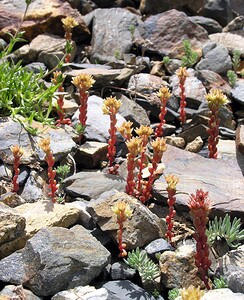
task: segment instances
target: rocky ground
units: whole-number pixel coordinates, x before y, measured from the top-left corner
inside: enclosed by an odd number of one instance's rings
[[[128,267],[118,256],[116,237],[118,227],[115,216],[111,208],[118,200],[125,200],[133,210],[133,216],[125,222],[123,236],[129,250],[143,247],[154,260],[156,253],[162,253],[159,259],[160,279],[156,284],[161,293],[158,299],[167,299],[168,289],[201,285],[194,262],[195,246],[192,238],[193,228],[187,204],[190,195],[198,189],[208,192],[212,205],[210,217],[230,215],[244,220],[244,80],[240,75],[244,70],[244,8],[241,0],[216,2],[199,0],[167,1],[152,0],[104,1],[88,1],[34,0],[29,8],[21,29],[25,30],[26,43],[20,44],[11,55],[12,60],[18,61],[34,72],[51,70],[65,53],[65,40],[61,19],[68,15],[73,16],[79,24],[73,31],[74,48],[72,54],[72,63],[61,68],[65,75],[65,111],[72,121],[72,126],[50,127],[33,121],[32,126],[38,129],[38,135],[32,136],[14,118],[1,116],[0,129],[0,200],[0,299],[39,299],[43,297],[55,299],[155,299],[151,293],[152,287],[143,285],[136,271]],[[125,193],[126,177],[126,145],[122,136],[117,133],[117,161],[120,165],[119,175],[107,174],[105,165],[109,136],[109,117],[102,112],[103,98],[112,95],[121,100],[122,105],[117,116],[117,126],[121,125],[125,120],[130,120],[135,128],[141,125],[149,125],[154,129],[159,121],[160,104],[156,94],[164,84],[173,92],[168,104],[164,133],[168,146],[163,156],[164,172],[159,174],[153,186],[153,197],[147,206]],[[244,299],[244,246],[240,245],[237,249],[230,249],[223,240],[216,258],[212,257],[212,273],[224,276],[229,288],[208,291],[202,299]],[[219,88],[228,98],[230,103],[220,111],[220,138],[218,146],[218,159],[207,159],[207,134],[208,110],[205,96],[212,88]],[[72,168],[62,185],[63,204],[53,203],[47,198],[47,168],[43,154],[38,145],[40,138],[51,137],[51,146],[55,159],[55,166],[66,163]],[[71,79],[78,74],[91,74],[95,80],[88,102],[87,123],[84,141],[79,146],[77,133],[74,128],[78,118],[78,97]],[[189,75],[186,80],[187,122],[182,128],[179,121],[179,81],[175,72],[181,65],[183,50],[182,42],[186,39],[190,41],[194,50],[198,52],[198,60],[193,67],[186,69]],[[7,39],[6,32],[16,29],[25,9],[25,1],[10,0],[0,2],[0,29],[1,45],[5,45]],[[179,176],[176,195],[175,250],[163,239],[166,231],[165,218],[168,213],[166,183],[164,177],[167,173]],[[11,179],[13,175],[13,159],[10,147],[17,144],[24,148],[24,153],[21,159],[18,194],[11,192]],[[232,64],[233,50],[240,50],[241,61],[237,72],[238,78],[234,87],[228,83],[227,71],[233,68]],[[166,65],[162,59],[168,55],[171,61]]]

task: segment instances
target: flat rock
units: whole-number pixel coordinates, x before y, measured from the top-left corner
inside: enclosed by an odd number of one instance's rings
[[[123,178],[117,175],[108,174],[97,172],[80,172],[76,174],[65,179],[63,183],[65,192],[69,195],[81,197],[88,200],[92,199],[96,199],[103,193],[108,190],[115,189],[119,191],[125,191],[125,182]]]
[[[87,285],[92,280],[99,275],[103,268],[109,263],[110,253],[85,229],[81,226],[77,225],[70,230],[65,228],[55,227],[42,229],[33,237],[27,242],[24,249],[5,258],[0,261],[0,281],[22,284],[31,289],[37,296],[46,296],[53,295],[62,290],[74,288],[78,286]]]
[[[208,40],[208,34],[206,30],[192,21],[188,17],[185,13],[173,9],[162,13],[148,17],[144,23],[141,30],[142,37],[146,40],[150,40],[151,44],[146,48],[161,55],[166,55],[175,58],[180,58],[183,53],[183,47],[182,42],[187,39],[189,39],[193,47],[193,49],[197,48],[201,48]],[[192,34],[189,37],[189,32]]]
[[[116,215],[114,213],[111,208],[119,201],[124,201],[129,204],[133,212],[132,218],[127,219],[124,223],[123,228],[123,240],[126,244],[126,250],[134,249],[137,247],[141,247],[155,239],[164,236],[166,228],[165,223],[161,222],[159,218],[149,210],[148,211],[147,207],[138,200],[136,198],[128,196],[126,193],[122,192],[112,191],[102,194],[101,197],[96,200],[91,200],[88,205],[87,209],[102,230],[109,233],[113,238],[115,240],[117,240],[117,233],[118,227]]]
[[[218,289],[210,290],[205,294],[201,297],[201,300],[214,300],[218,299],[225,300],[243,300],[244,298],[244,294],[240,293],[233,293],[231,289],[227,288],[220,288],[222,289]]]
[[[25,20],[22,24],[20,30],[25,31],[24,38],[29,41],[31,40],[39,34],[48,32],[62,36],[64,36],[63,23],[62,25],[61,19],[71,15],[80,24],[75,28],[73,38],[80,41],[89,36],[90,33],[78,10],[72,8],[68,1],[56,0],[51,0],[47,2],[46,0],[34,0],[29,6]],[[19,2],[19,0],[8,0],[0,2],[0,36],[5,37],[7,32],[15,32],[18,27],[26,7],[25,1]]]
[[[196,23],[201,26],[210,34],[217,33],[222,31],[222,28],[220,24],[216,21],[214,19],[208,18],[201,16],[194,16],[190,17],[190,20]]]
[[[212,159],[204,158],[196,154],[192,153],[170,146],[169,145],[163,156],[163,161],[165,165],[164,174],[173,174],[179,177],[179,182],[177,185],[177,190],[176,203],[181,211],[188,211],[188,207],[187,205],[190,194],[195,194],[197,189],[203,189],[203,191],[208,192],[212,205],[210,217],[215,215],[224,216],[227,212],[233,217],[235,216],[244,220],[243,196],[244,192],[244,179],[241,170],[236,161],[226,161],[219,159]],[[163,198],[167,199],[165,178],[162,176],[155,182],[154,187],[155,197],[159,200]]]
[[[0,299],[2,299],[1,296],[5,296],[10,298],[8,299],[12,299],[15,297],[19,299],[19,296],[21,292],[23,292],[26,300],[40,300],[42,299],[33,294],[30,290],[26,289],[24,289],[21,285],[19,286],[12,285],[8,285],[4,287],[2,291],[1,289],[0,295]]]

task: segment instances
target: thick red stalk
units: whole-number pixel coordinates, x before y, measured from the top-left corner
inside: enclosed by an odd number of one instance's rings
[[[47,151],[46,154],[45,159],[48,165],[48,171],[49,185],[51,192],[47,195],[52,198],[52,202],[56,203],[56,192],[58,188],[56,182],[55,178],[56,174],[56,172],[53,168],[55,161],[54,157],[53,156],[52,151]]]
[[[167,231],[165,235],[169,242],[172,244],[172,238],[174,235],[172,231],[174,223],[173,224],[173,219],[176,213],[176,212],[174,209],[174,205],[176,200],[175,195],[176,190],[169,187],[166,188],[168,194],[168,198],[167,203],[169,207],[169,213],[166,217],[167,229]]]
[[[157,128],[156,127],[155,136],[158,137],[162,137],[163,135],[163,126],[166,122],[165,120],[165,116],[167,112],[167,109],[165,105],[166,105],[166,101],[162,101],[163,105],[162,104],[159,116],[160,122]]]
[[[58,97],[57,103],[58,105],[57,115],[58,113],[59,118],[56,122],[56,126],[61,126],[59,125],[64,124],[71,125],[71,120],[68,118],[65,119],[64,117],[65,117],[63,106],[64,104],[63,97],[64,99],[63,95],[60,94]],[[64,89],[61,85],[58,90],[58,92],[63,93],[64,91]]]
[[[218,117],[218,107],[217,109],[216,105],[213,104],[211,105],[210,106],[210,118],[208,122],[209,127],[207,130],[207,131],[209,135],[208,142],[209,158],[213,158],[216,159],[218,155],[217,148],[218,141],[219,129],[220,120]]]
[[[186,120],[186,114],[185,110],[186,104],[185,98],[186,100],[185,90],[185,86],[184,86],[186,78],[187,77],[180,77],[180,84],[179,82],[180,91],[179,96],[180,94],[180,118],[179,118],[181,122],[181,124],[184,124]]]
[[[109,160],[109,163],[108,170],[110,174],[118,174],[118,165],[114,165],[114,163],[116,152],[116,145],[115,147],[116,141],[116,130],[117,132],[116,125],[117,121],[116,116],[115,114],[110,114],[110,127],[109,131],[110,135],[110,138],[108,142],[108,151],[107,156]]]

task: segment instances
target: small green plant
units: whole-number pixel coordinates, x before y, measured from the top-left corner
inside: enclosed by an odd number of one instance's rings
[[[114,56],[116,60],[119,60],[121,56],[120,53],[120,51],[119,50],[115,50],[114,52]]]
[[[58,176],[58,178],[61,184],[63,182],[69,173],[71,168],[70,165],[66,164],[62,165],[61,165],[56,168],[55,169],[56,173]]]
[[[131,24],[129,27],[129,29],[131,36],[132,41],[136,40],[135,39],[135,30],[136,28],[134,24]]]
[[[136,250],[131,250],[133,251],[128,253],[128,258],[124,260],[126,264],[135,269],[139,272],[139,274],[142,279],[142,281],[147,282],[147,281],[152,282],[160,275],[159,269],[158,265],[153,262],[148,256],[146,251],[144,250],[140,250],[137,246]]]
[[[214,278],[213,283],[213,288],[216,289],[228,288],[228,286],[225,280],[221,275],[219,278]]]
[[[171,289],[173,290],[169,290],[168,295],[168,299],[170,300],[174,300],[178,297],[180,296],[180,293],[179,289],[175,288]]]
[[[211,247],[212,246],[217,238],[217,240],[221,239],[225,239],[229,247],[234,248],[235,248],[242,244],[238,242],[244,239],[244,229],[240,231],[241,223],[241,219],[234,218],[232,222],[231,222],[229,213],[228,215],[227,213],[224,218],[223,220],[221,216],[219,219],[216,215],[214,219],[214,220],[209,222],[209,227],[206,231],[206,232],[208,239],[208,243]]]
[[[198,59],[198,53],[195,51],[193,51],[192,46],[189,40],[184,40],[183,43],[183,50],[185,54],[185,55],[181,57],[182,62],[181,66],[184,67],[191,67],[195,65],[197,63]]]
[[[227,75],[228,81],[232,88],[233,87],[236,85],[237,77],[236,73],[232,70],[228,70],[227,73]]]
[[[233,68],[236,74],[238,68],[240,65],[240,60],[241,62],[240,58],[241,52],[239,50],[235,50],[234,49],[233,54],[232,60]]]
[[[166,67],[170,62],[170,58],[168,56],[164,56],[163,58],[163,62]]]

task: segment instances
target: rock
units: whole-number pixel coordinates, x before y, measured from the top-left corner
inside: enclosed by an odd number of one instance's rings
[[[215,271],[219,275],[223,276],[228,286],[234,293],[238,293],[239,292],[244,294],[244,261],[243,257],[244,253],[244,245],[242,245],[237,248],[237,249],[230,251],[226,254],[223,257],[219,258],[218,265]]]
[[[144,23],[141,29],[141,33],[144,40],[148,40],[152,43],[146,48],[149,50],[157,53],[164,56],[168,56],[174,58],[180,58],[183,54],[183,47],[182,42],[187,39],[189,39],[192,45],[193,49],[200,48],[208,41],[208,35],[206,30],[189,19],[185,13],[173,9],[163,13],[148,17]],[[191,36],[189,37],[189,32],[191,32]]]
[[[146,252],[150,255],[153,256],[151,255],[155,256],[155,254],[170,250],[173,251],[174,249],[165,239],[161,238],[159,238],[149,243],[145,248]]]
[[[209,135],[208,136],[207,129],[208,127],[202,124],[195,124],[192,126],[187,127],[184,131],[183,131],[176,136],[182,138],[183,138],[185,142],[187,144],[193,141],[199,136],[203,139],[205,140],[207,139]]]
[[[188,211],[187,203],[189,199],[189,194],[195,194],[197,189],[202,189],[206,192],[209,192],[209,198],[212,204],[212,209],[210,213],[211,218],[216,215],[223,216],[228,213],[233,217],[241,218],[244,221],[243,207],[242,202],[242,196],[244,192],[244,178],[236,160],[230,162],[217,159],[212,159],[204,158],[196,154],[185,151],[168,145],[167,149],[163,156],[163,161],[166,167],[165,166],[164,174],[176,174],[180,179],[177,185],[176,211]],[[159,200],[165,197],[165,204],[167,197],[167,193],[165,189],[166,185],[164,175],[154,182],[154,196]]]
[[[33,294],[30,290],[26,289],[23,288],[22,285],[18,286],[12,285],[8,285],[4,287],[2,291],[1,289],[0,296],[1,299],[1,296],[6,296],[10,298],[11,299],[15,298],[20,299],[21,299],[22,292],[23,294],[24,292],[25,299],[28,300],[41,300],[40,298]]]
[[[124,117],[127,121],[129,121],[133,122],[133,127],[140,127],[140,125],[150,125],[150,121],[146,112],[141,106],[131,99],[121,94],[121,95],[116,97],[121,100],[122,104],[119,110],[119,112],[123,118]]]
[[[91,62],[99,61],[104,63],[114,61],[118,58],[118,59],[122,59],[124,53],[129,53],[133,43],[133,38],[132,34],[129,29],[130,26],[134,26],[135,30],[134,34],[134,38],[137,38],[139,36],[137,27],[140,22],[140,18],[136,15],[132,13],[127,10],[120,8],[114,8],[110,9],[98,9],[94,11],[93,21],[92,36],[91,47],[92,45]],[[107,22],[103,23],[105,19]]]
[[[62,290],[73,288],[77,286],[89,284],[95,277],[99,275],[103,268],[108,264],[110,257],[110,253],[94,238],[81,226],[74,226],[71,230],[64,228],[57,227],[41,229],[38,233],[27,242],[25,248],[21,251],[15,253],[5,258],[0,261],[0,280],[13,283],[21,283],[32,290],[37,296],[47,296],[52,295]]]
[[[132,268],[131,268],[126,264],[123,262],[116,262],[112,264],[110,271],[110,275],[113,280],[116,280],[129,279],[135,276],[136,274],[136,270]]]
[[[186,78],[185,85],[185,93],[186,97],[187,107],[192,108],[198,108],[201,104],[206,102],[205,98],[206,94],[206,90],[204,86],[200,80],[195,77],[195,73],[193,69],[187,69],[188,77]],[[175,97],[180,98],[179,94],[180,92],[179,84],[179,80],[177,75],[173,75],[170,79],[170,84],[172,87],[172,91]]]
[[[97,223],[97,224],[103,231],[107,232],[112,236],[114,240],[117,240],[117,235],[118,225],[116,221],[116,216],[110,208],[118,202],[122,200],[128,203],[133,211],[133,216],[125,221],[123,227],[123,240],[126,244],[126,249],[131,250],[137,247],[141,247],[155,239],[164,236],[166,228],[165,223],[161,222],[159,218],[148,210],[141,202],[133,197],[127,195],[126,193],[114,191],[102,194],[101,197],[96,200],[91,200],[88,205],[87,209]]]
[[[237,128],[236,133],[236,146],[239,151],[244,154],[244,125],[242,124]]]
[[[30,4],[24,21],[21,26],[20,30],[25,31],[24,38],[29,41],[30,41],[39,34],[48,32],[57,35],[64,36],[63,23],[62,25],[61,19],[71,15],[79,24],[74,30],[73,38],[78,41],[82,41],[88,37],[90,33],[81,16],[77,10],[72,8],[68,2],[64,2],[60,0],[52,0],[47,3],[46,0],[37,0]],[[5,37],[7,32],[15,32],[18,27],[26,7],[26,2],[19,3],[19,0],[9,0],[0,3],[0,15],[2,16],[0,19],[0,36]]]
[[[79,211],[77,208],[66,205],[62,205],[54,203],[50,200],[42,200],[44,201],[39,201],[35,203],[27,203],[13,209],[26,219],[26,238],[30,238],[42,228],[45,227],[51,227],[55,226],[60,227],[69,227],[77,222],[79,218]]]
[[[137,300],[143,300],[145,299],[150,300],[154,300],[156,299],[142,288],[128,280],[115,280],[113,281],[109,281],[102,285],[108,292],[110,298],[109,299],[117,300],[121,300],[121,295],[123,295],[123,300],[130,300],[135,299],[135,294]],[[163,300],[163,298],[159,296],[158,300]],[[124,292],[127,291],[126,293]]]
[[[9,192],[5,191],[2,194],[0,191],[1,196],[0,197],[0,201],[10,207],[13,208],[23,204],[26,203],[24,199],[20,196],[17,194],[13,192]]]
[[[241,53],[241,57],[244,58],[244,35],[243,30],[235,30],[237,31],[227,32],[217,33],[209,35],[210,40],[211,40],[217,43],[218,44],[222,45],[228,49],[232,54],[233,52],[233,51],[238,49]]]
[[[231,88],[228,82],[221,77],[223,76],[221,76],[215,72],[210,70],[200,70],[196,72],[196,76],[202,83],[208,91],[215,88],[219,89],[225,94],[228,96],[230,96],[231,90]]]
[[[177,1],[177,0],[168,1],[162,0],[164,1],[150,0],[143,0],[141,1],[140,2],[140,8],[139,8],[143,15],[144,14],[149,14],[149,15],[153,14],[157,14],[171,9],[184,10],[185,10],[192,13],[190,14],[196,14],[203,5],[205,3],[201,0],[194,1],[190,0]]]
[[[69,195],[77,197],[81,197],[87,200],[93,199],[97,199],[101,194],[108,190],[115,189],[119,191],[125,191],[125,182],[123,178],[118,175],[107,174],[96,172],[80,172],[76,174],[69,177],[65,179],[63,183],[64,187],[64,191]]]
[[[26,222],[25,218],[19,214],[13,209],[2,203],[0,203],[0,246],[1,246],[6,243],[10,242],[21,236],[25,230]]]
[[[243,300],[244,298],[244,294],[238,293],[234,293],[228,288],[223,288],[219,289],[216,289],[207,291],[201,298],[201,300],[214,300],[218,299],[225,300]]]
[[[185,146],[185,142],[184,138],[180,137],[172,136],[166,136],[165,139],[167,144],[174,146],[178,148],[179,148],[183,149]]]
[[[239,15],[241,16],[238,16],[228,24],[228,25],[224,27],[222,31],[224,32],[228,32],[238,30],[243,30],[244,24],[244,17],[243,15]]]
[[[201,137],[199,137],[201,136],[197,137],[191,142],[186,145],[185,150],[192,152],[197,153],[202,149],[204,143]]]
[[[201,16],[192,16],[191,18],[190,16],[190,20],[196,23],[201,26],[210,34],[221,32],[222,32],[222,26],[216,21],[214,19],[208,18]]]
[[[74,158],[78,166],[82,168],[86,168],[89,169],[97,167],[104,161],[108,158],[106,157],[108,149],[108,144],[106,143],[97,142],[87,141],[78,148],[75,154]]]
[[[184,245],[177,248],[176,251],[166,251],[161,254],[160,258],[159,263],[161,274],[162,285],[167,288],[171,289],[176,287],[179,288],[187,287],[191,285],[197,286],[202,284],[201,279],[197,275],[197,268],[195,265],[195,255],[196,251],[194,245]]]
[[[104,99],[94,95],[88,98],[87,123],[86,121],[85,138],[86,136],[87,140],[96,141],[104,143],[107,143],[110,137],[109,131],[110,127],[110,117],[103,114],[102,107]],[[117,122],[116,126],[120,126],[126,121],[120,114],[116,114]],[[124,144],[124,141],[120,133],[116,132],[117,140],[117,147],[120,143]],[[75,124],[78,120],[79,110],[74,115],[72,119]]]
[[[95,287],[91,286],[77,286],[79,287],[65,291],[58,292],[58,293],[54,295],[51,299],[54,300],[72,300],[77,298],[84,300],[107,300],[108,298],[108,293],[106,289],[105,288],[101,288],[97,289]]]
[[[238,80],[235,86],[231,91],[232,96],[234,99],[234,100],[243,105],[244,103],[244,80]]]
[[[225,74],[228,70],[232,69],[232,63],[228,51],[226,47],[222,45],[219,45],[207,53],[203,59],[196,65],[196,69],[199,70],[210,70],[220,74]]]

